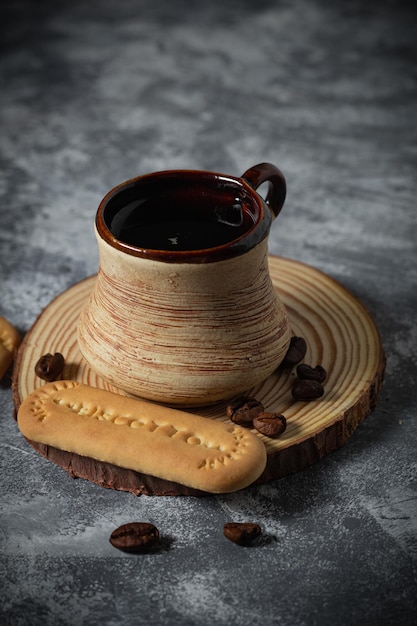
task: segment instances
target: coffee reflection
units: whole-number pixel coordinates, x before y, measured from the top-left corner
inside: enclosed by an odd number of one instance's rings
[[[198,195],[198,204],[196,204],[195,188],[192,189],[192,198],[189,188],[166,189],[148,198],[133,198],[135,190],[131,188],[125,202],[121,204],[119,197],[117,207],[110,199],[104,214],[104,219],[111,233],[121,242],[140,249],[172,251],[202,250],[224,245],[241,237],[255,224],[252,215],[243,198],[237,197],[236,190],[230,195],[223,188],[221,195],[203,188]]]

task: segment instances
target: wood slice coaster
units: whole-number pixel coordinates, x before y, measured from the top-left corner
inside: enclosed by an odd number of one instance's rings
[[[272,281],[288,312],[292,333],[304,337],[307,343],[307,352],[304,362],[314,366],[321,364],[328,373],[324,386],[325,394],[318,400],[307,402],[293,401],[291,389],[296,376],[296,371],[277,371],[264,382],[248,391],[248,395],[254,396],[263,403],[265,410],[283,413],[287,419],[287,429],[278,440],[269,439],[261,435],[267,449],[268,457],[267,467],[256,483],[263,483],[280,478],[305,468],[346,443],[359,424],[374,409],[383,380],[385,365],[385,356],[378,331],[373,320],[363,305],[340,284],[325,274],[303,263],[270,255],[269,264]],[[94,286],[95,275],[71,287],[56,298],[44,309],[22,342],[16,359],[13,377],[15,412],[25,397],[44,383],[34,372],[36,362],[42,354],[60,352],[64,355],[66,363],[62,378],[75,380],[124,395],[93,372],[84,360],[78,348],[76,333],[77,321],[82,308]],[[33,442],[29,442],[40,454],[64,468],[73,477],[81,477],[103,486],[132,492],[136,494],[171,495],[204,495],[199,492],[180,485],[82,457]],[[227,420],[226,407],[228,402],[192,411],[211,419]]]

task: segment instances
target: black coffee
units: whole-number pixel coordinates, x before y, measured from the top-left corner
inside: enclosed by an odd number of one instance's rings
[[[136,247],[155,250],[180,251],[194,250],[210,248],[225,244],[239,237],[243,232],[239,227],[214,221],[194,220],[180,220],[149,223],[143,223],[132,226],[124,224],[117,236],[119,240]]]
[[[193,210],[171,208],[170,214],[179,216],[175,219],[167,219],[167,208],[153,208],[147,212],[142,202],[141,206],[125,207],[115,215],[109,225],[112,233],[121,241],[137,248],[142,248],[150,250],[201,250],[220,246],[236,239],[245,233],[252,224],[245,217],[241,206],[236,203],[226,210],[221,211],[217,208],[211,211],[197,209]]]
[[[156,194],[149,198],[134,198],[134,190],[130,189],[124,196],[120,195],[109,202],[104,212],[104,219],[109,229],[118,240],[134,247],[151,250],[180,251],[202,250],[219,246],[239,238],[253,226],[254,221],[250,211],[245,210],[244,202],[235,193],[203,193],[197,194],[188,188]]]

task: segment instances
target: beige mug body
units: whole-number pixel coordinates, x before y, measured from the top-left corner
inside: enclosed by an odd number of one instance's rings
[[[279,170],[270,164],[261,164],[250,169],[240,179],[216,173],[181,170],[149,174],[121,184],[106,195],[98,209],[95,228],[99,251],[99,269],[94,289],[79,318],[78,339],[80,349],[89,366],[102,378],[127,393],[171,405],[192,406],[208,405],[244,393],[267,378],[283,360],[290,341],[290,330],[286,311],[273,286],[269,275],[267,242],[271,222],[280,211],[285,198],[285,181]],[[256,186],[269,181],[269,190],[265,201],[255,192]]]

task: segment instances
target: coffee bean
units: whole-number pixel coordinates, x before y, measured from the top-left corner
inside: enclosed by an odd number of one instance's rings
[[[42,356],[37,362],[35,366],[35,372],[37,376],[46,381],[51,382],[57,380],[61,375],[63,371],[65,364],[64,356],[60,353],[56,353],[53,355],[49,353]]]
[[[276,438],[280,436],[286,429],[287,424],[286,419],[283,415],[276,413],[265,413],[260,414],[254,418],[253,425],[256,430],[262,434],[271,438]]]
[[[318,382],[323,383],[326,378],[327,372],[322,366],[318,365],[314,368],[307,364],[299,364],[297,367],[297,374],[300,379],[307,380],[313,380]]]
[[[318,382],[313,380],[303,380],[297,379],[294,384],[292,388],[292,395],[295,400],[302,400],[307,401],[316,399],[320,397],[324,394],[324,390],[322,385]]]
[[[242,396],[228,406],[226,412],[231,421],[241,426],[252,427],[253,420],[258,414],[263,412],[264,410],[263,404],[254,398],[247,396]]]
[[[302,337],[297,336],[293,336],[290,341],[290,344],[284,359],[281,364],[283,368],[291,368],[301,362],[305,356],[307,349],[307,345],[305,339]]]
[[[130,553],[138,553],[146,551],[154,545],[159,540],[159,531],[153,524],[142,522],[132,522],[123,525],[113,531],[110,537],[110,543],[116,548],[122,551]]]
[[[237,544],[244,546],[248,545],[254,541],[261,533],[261,527],[256,523],[247,522],[241,523],[235,523],[231,522],[224,525],[224,536],[231,541]]]

